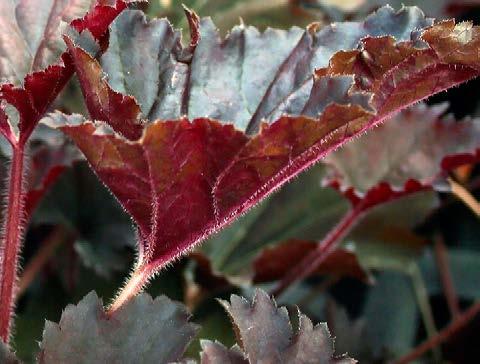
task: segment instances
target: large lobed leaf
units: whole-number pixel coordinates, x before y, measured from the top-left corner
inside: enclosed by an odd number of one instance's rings
[[[431,107],[421,105],[409,110],[402,111],[389,122],[372,131],[367,135],[330,154],[327,159],[335,171],[329,178],[330,184],[343,192],[357,211],[367,211],[393,200],[401,198],[397,205],[403,205],[411,215],[413,204],[419,205],[418,216],[423,216],[425,208],[429,209],[428,203],[417,204],[429,194],[417,192],[443,188],[445,184],[444,177],[448,171],[462,164],[478,161],[480,142],[480,125],[476,119],[469,119],[457,122],[451,117],[443,118],[439,117],[446,109],[447,104]],[[362,243],[359,247],[357,253],[363,266],[376,268],[387,267],[396,261],[391,257],[397,257],[397,261],[406,261],[418,255],[419,249],[423,244],[421,240],[415,239],[408,229],[396,229],[397,221],[405,221],[406,217],[401,215],[395,218],[393,211],[388,205],[381,208],[381,218],[378,220],[378,212],[366,216],[346,239]],[[282,268],[287,268],[303,258],[307,261],[309,254],[315,255],[315,244],[309,246],[307,242],[297,242],[293,245],[278,246],[274,249],[264,251],[255,262],[256,279],[264,277],[283,277]],[[337,264],[329,270],[332,274],[339,273],[343,268],[351,268],[345,258],[342,265]],[[393,243],[400,237],[405,240],[400,250]],[[334,260],[340,251],[336,251],[326,262]],[[419,243],[409,244],[405,242],[415,240]]]
[[[163,296],[152,299],[148,294],[141,294],[112,315],[107,315],[103,309],[101,301],[93,291],[75,305],[70,305],[66,307],[58,324],[47,321],[45,327],[38,357],[39,364],[62,363],[186,363],[195,363],[195,361],[183,358],[185,350],[198,331],[198,326],[189,322],[190,317],[184,305],[174,302]],[[257,290],[252,303],[241,297],[232,294],[230,302],[221,301],[232,319],[239,344],[229,349],[219,343],[206,340],[201,341],[202,350],[200,357],[202,364],[269,363],[273,362],[306,364],[311,363],[355,363],[356,361],[345,356],[335,357],[333,342],[326,324],[313,325],[310,319],[297,310],[294,320],[298,322],[298,327],[294,329],[286,307],[277,307],[276,303],[263,290]]]
[[[112,316],[107,316],[103,308],[103,304],[93,291],[81,300],[76,306],[70,305],[66,308],[59,323],[46,322],[38,362],[42,364],[107,363],[169,363],[180,359],[189,343],[193,338],[197,330],[196,325],[188,322],[189,316],[184,305],[172,301],[163,295],[154,299],[146,294],[139,295]]]
[[[396,112],[420,100],[478,75],[478,29],[467,23],[442,22],[435,25],[416,8],[404,8],[398,12],[385,6],[361,23],[338,23],[322,29],[313,24],[304,31],[294,28],[288,31],[268,30],[263,33],[243,25],[234,29],[226,39],[221,39],[209,19],[199,21],[193,13],[186,13],[191,24],[192,43],[183,48],[178,33],[164,20],[147,21],[141,12],[127,11],[114,23],[110,47],[100,61],[110,76],[111,88],[99,63],[71,39],[67,41],[91,116],[96,122],[86,121],[78,115],[53,114],[47,122],[62,129],[77,143],[102,181],[108,186],[137,223],[140,234],[140,264],[155,270],[216,231],[250,208],[284,183],[353,137],[378,124]],[[126,96],[116,91],[128,93],[136,97]]]

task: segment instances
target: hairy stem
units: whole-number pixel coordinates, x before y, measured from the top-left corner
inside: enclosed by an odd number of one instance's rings
[[[405,364],[410,363],[419,358],[432,348],[436,347],[446,341],[462,329],[480,313],[480,302],[477,302],[466,311],[456,318],[452,323],[442,330],[436,335],[430,338],[406,355],[398,359],[394,364]]]
[[[13,155],[10,168],[10,177],[7,196],[8,200],[4,230],[1,247],[0,286],[0,337],[3,342],[8,344],[13,314],[15,287],[17,276],[19,251],[21,246],[22,231],[24,216],[24,200],[23,179],[24,157],[24,145],[20,143],[13,146]]]
[[[272,293],[273,295],[277,296],[283,293],[294,282],[302,280],[312,274],[329,256],[336,249],[343,239],[352,229],[363,215],[364,210],[362,206],[360,205],[349,211],[342,219],[326,236],[316,249],[307,256],[297,265],[287,272],[282,279],[279,284]]]
[[[152,268],[147,265],[145,266],[139,266],[134,270],[124,286],[119,292],[116,297],[107,310],[107,314],[111,316],[134,297],[141,292],[152,276],[153,272]]]

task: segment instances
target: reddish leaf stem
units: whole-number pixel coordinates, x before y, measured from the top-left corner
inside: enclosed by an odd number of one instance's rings
[[[24,143],[18,143],[12,146],[12,159],[10,169],[10,177],[8,193],[8,201],[1,252],[0,281],[0,337],[2,341],[8,344],[14,303],[15,287],[17,275],[19,250],[21,246],[21,237],[24,220],[24,201],[23,178],[24,156]]]
[[[436,335],[432,337],[420,345],[411,352],[394,362],[394,364],[406,364],[411,362],[419,358],[431,349],[441,344],[446,341],[452,336],[462,329],[472,320],[480,313],[480,302],[478,302],[473,305],[466,311],[456,318],[452,323],[442,330]]]
[[[75,236],[67,231],[61,225],[52,231],[45,240],[41,242],[40,248],[34,257],[30,261],[21,274],[17,288],[16,297],[17,302],[41,270],[51,258],[55,252],[58,246],[65,242],[67,239],[71,239]]]
[[[124,286],[120,291],[117,296],[108,308],[107,313],[110,317],[112,315],[125,304],[142,291],[144,287],[152,277],[154,270],[152,270],[150,266],[146,265],[147,266],[139,266],[134,270]]]
[[[330,231],[319,245],[316,250],[313,251],[295,266],[287,272],[272,293],[273,295],[278,296],[284,292],[292,283],[302,280],[312,274],[338,246],[342,240],[352,229],[360,219],[362,217],[365,210],[361,203],[347,213],[334,228]]]
[[[437,265],[440,275],[443,289],[447,302],[449,309],[451,314],[454,319],[458,317],[461,312],[458,298],[453,281],[451,274],[448,257],[447,249],[443,240],[441,237],[437,237],[434,244],[435,252],[435,256]]]

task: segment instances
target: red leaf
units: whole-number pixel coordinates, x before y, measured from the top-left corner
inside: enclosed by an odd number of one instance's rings
[[[75,28],[78,32],[82,32],[87,29],[98,41],[105,33],[112,21],[127,7],[128,3],[139,2],[134,0],[99,0],[93,11],[89,12],[81,19],[76,19],[71,22],[71,26]]]
[[[296,240],[291,240],[274,247],[265,249],[254,261],[254,265],[255,275],[253,280],[257,283],[270,282],[280,279],[284,276],[285,272],[289,270],[318,247],[318,243],[312,241]],[[370,281],[368,275],[361,266],[353,252],[342,248],[334,251],[316,270],[313,274],[325,274],[352,277],[366,282]]]
[[[77,75],[81,82],[82,91],[84,92],[87,105],[93,120],[102,120],[106,121],[118,132],[130,140],[134,140],[140,138],[143,129],[143,125],[139,119],[140,112],[140,108],[132,97],[125,96],[112,90],[108,85],[107,81],[103,77],[103,71],[97,62],[86,52],[80,48],[76,48],[70,38],[64,37],[77,68]]]
[[[4,100],[15,107],[18,111],[20,119],[19,122],[19,130],[20,134],[18,142],[24,144],[33,131],[39,120],[45,113],[50,105],[55,99],[73,73],[72,63],[68,54],[62,55],[63,65],[55,65],[48,67],[45,71],[28,74],[25,78],[24,87],[16,87],[12,84],[5,84],[0,86],[0,99]],[[1,129],[2,133],[8,138],[10,128]]]
[[[92,123],[64,129],[66,133],[75,139],[97,172],[137,222],[140,229],[140,235],[144,240],[141,253],[143,259],[158,259],[166,255],[171,259],[189,247],[197,238],[191,231],[199,231],[216,220],[212,197],[212,187],[219,174],[247,140],[244,134],[235,130],[231,125],[224,125],[204,119],[197,119],[191,123],[187,120],[158,122],[149,125],[140,142],[133,143],[114,135],[99,135]],[[51,117],[62,118],[61,113]],[[172,209],[176,213],[172,217]]]
[[[156,20],[149,23],[138,12],[126,13],[112,27],[112,48],[117,49],[121,38],[126,50],[116,57],[108,51],[101,61],[110,60],[111,77],[117,87],[130,90],[136,97],[121,96],[110,88],[95,60],[70,42],[69,48],[77,69],[90,113],[101,120],[96,124],[86,122],[79,116],[52,115],[50,122],[63,130],[77,143],[102,181],[107,185],[135,220],[140,230],[140,268],[154,271],[226,225],[290,179],[354,137],[377,125],[398,111],[433,94],[477,76],[480,63],[478,55],[479,30],[468,25],[444,22],[418,32],[417,27],[428,24],[417,10],[406,8],[397,14],[385,7],[362,23],[339,24],[319,30],[312,25],[301,36],[297,33],[268,32],[262,35],[250,28],[237,27],[225,41],[220,40],[207,20],[200,29],[201,38],[195,48],[181,49],[176,32],[163,22]],[[353,50],[336,52],[345,36]],[[160,48],[150,49],[150,42],[157,42],[159,32],[154,29],[162,29]],[[245,99],[245,89],[260,95],[258,99]],[[225,118],[220,123],[210,118],[196,118],[204,114]],[[166,114],[180,120],[155,120],[156,116]],[[127,110],[126,122],[122,125],[118,110]],[[385,35],[385,29],[401,38],[399,42]],[[131,38],[124,38],[119,23],[127,30]],[[249,49],[260,42],[264,48]],[[186,111],[191,121],[180,117]],[[321,67],[312,77],[313,69]],[[264,68],[257,76],[260,64]],[[428,45],[419,38],[421,33]],[[326,56],[332,57],[328,66]]]

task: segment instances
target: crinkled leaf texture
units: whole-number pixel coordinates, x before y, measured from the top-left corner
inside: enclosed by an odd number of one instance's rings
[[[165,20],[148,20],[138,11],[124,12],[113,25],[110,48],[100,60],[110,79],[110,86],[99,63],[71,39],[67,41],[93,123],[77,115],[52,114],[48,123],[62,129],[76,142],[102,181],[106,184],[138,224],[140,239],[140,264],[154,271],[221,228],[264,198],[287,181],[344,143],[383,121],[396,112],[424,98],[477,76],[479,72],[479,30],[468,23],[442,22],[435,25],[416,8],[404,8],[397,12],[385,6],[362,22],[337,23],[321,29],[315,23],[303,31],[295,27],[288,31],[270,30],[260,34],[255,28],[242,25],[233,29],[227,39],[221,39],[210,19],[200,21],[193,13],[187,13],[192,35],[191,45],[182,46],[179,33]]]
[[[451,116],[441,117],[447,108],[446,104],[429,107],[422,104],[400,113],[391,120],[363,137],[348,144],[328,156],[325,161],[332,167],[331,172],[327,179],[327,183],[341,190],[353,204],[374,205],[424,189],[445,189],[445,173],[461,165],[478,161],[480,154],[480,119],[466,119],[458,122]]]
[[[75,37],[78,42],[92,50],[97,48],[96,40],[101,43],[106,41],[105,35],[109,25],[113,20],[132,0],[100,1],[94,6],[93,0],[64,0],[60,1],[46,0],[5,0],[0,2],[0,23],[2,27],[0,38],[0,132],[13,145],[24,145],[33,131],[38,122],[61,91],[74,72],[72,60],[68,52],[64,52],[65,47],[62,37],[70,22],[75,30]],[[7,106],[14,106],[16,112]],[[87,12],[91,7],[91,11],[81,18]],[[77,32],[83,32],[80,36]]]
[[[101,301],[93,291],[76,304],[67,306],[58,324],[47,321],[45,326],[39,359],[39,364],[122,363],[168,363],[181,359],[186,348],[195,335],[198,329],[196,325],[188,322],[190,316],[183,305],[172,301],[163,295],[153,299],[148,294],[141,294],[133,299],[119,310],[112,316],[107,317]]]
[[[333,342],[326,324],[319,324],[314,326],[308,317],[298,312],[298,320],[299,324],[298,331],[294,332],[287,309],[283,307],[277,307],[276,303],[263,290],[257,290],[252,303],[241,297],[235,295],[231,295],[231,302],[221,301],[232,319],[241,349],[235,346],[229,350],[217,343],[202,342],[202,363],[284,363],[301,364],[356,363],[356,361],[345,357],[339,358],[334,358]]]

